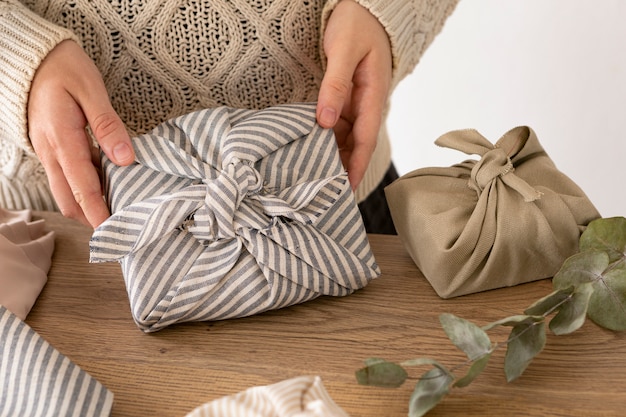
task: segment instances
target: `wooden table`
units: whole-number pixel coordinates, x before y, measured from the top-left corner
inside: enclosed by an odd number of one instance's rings
[[[399,239],[394,236],[370,235],[371,247],[384,274],[364,289],[344,298],[321,298],[304,304],[243,319],[176,325],[153,334],[143,334],[133,322],[119,264],[88,264],[88,246],[91,230],[56,214],[38,213],[57,234],[55,252],[48,283],[26,321],[55,347],[109,388],[115,395],[112,416],[183,416],[205,402],[255,386],[270,384],[301,375],[319,375],[331,396],[350,416],[405,416],[415,381],[427,368],[416,368],[411,374],[412,379],[396,390],[361,386],[356,383],[354,373],[366,358],[375,356],[397,361],[420,357],[432,357],[452,367],[465,358],[447,339],[438,321],[439,313],[450,312],[481,325],[522,311],[531,303],[552,291],[549,280],[444,301],[437,296],[406,253]],[[428,416],[622,416],[626,407],[626,333],[607,332],[588,320],[581,330],[566,336],[548,335],[546,347],[517,381],[507,384],[503,372],[504,351],[496,351],[487,369],[468,388],[456,388]],[[494,339],[504,340],[509,329],[493,334]]]

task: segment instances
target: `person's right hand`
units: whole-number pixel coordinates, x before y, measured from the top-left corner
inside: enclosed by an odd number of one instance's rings
[[[57,45],[43,61],[37,70],[31,86],[28,103],[28,127],[30,140],[47,174],[52,193],[62,214],[95,228],[107,218],[110,214],[103,197],[99,175],[99,157],[86,130],[88,125],[101,148],[112,161],[119,165],[128,165],[133,162],[135,157],[130,138],[122,121],[112,107],[101,75],[94,63],[78,44],[69,39]]]

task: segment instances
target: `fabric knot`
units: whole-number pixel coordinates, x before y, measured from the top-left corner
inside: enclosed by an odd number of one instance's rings
[[[474,164],[471,170],[468,186],[477,192],[479,197],[484,190],[489,189],[494,182],[500,180],[506,185],[519,193],[527,203],[540,199],[542,193],[536,190],[525,181],[514,174],[515,168],[512,160],[522,147],[525,142],[524,135],[517,135],[525,132],[512,131],[503,137],[494,145],[474,129],[462,130],[449,132],[441,136],[435,141],[437,145],[461,151],[465,153],[482,156],[479,161],[468,161]]]
[[[234,160],[228,163],[218,179],[211,183],[218,183],[221,181],[229,181],[232,185],[232,186],[237,188],[237,196],[236,194],[235,199],[239,204],[246,196],[258,193],[263,188],[263,179],[261,175],[254,167],[251,161],[241,161],[237,158],[234,158]]]
[[[478,162],[474,166],[471,171],[470,180],[469,184],[472,189],[476,190],[479,194],[493,182],[493,180],[508,174],[514,171],[513,165],[507,154],[501,149],[496,147],[496,148],[486,152]]]
[[[270,221],[263,213],[257,213],[253,216],[255,202],[244,203],[247,197],[254,196],[260,193],[263,187],[263,179],[261,175],[249,161],[242,161],[234,157],[224,168],[216,179],[206,180],[207,188],[204,204],[194,215],[194,219],[188,229],[199,241],[210,241],[218,239],[235,238],[237,234],[237,230],[243,227],[258,229],[266,228]],[[242,209],[245,215],[237,215]]]

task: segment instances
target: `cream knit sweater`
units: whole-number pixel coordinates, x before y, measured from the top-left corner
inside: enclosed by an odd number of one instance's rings
[[[320,47],[325,24],[334,7],[340,0],[186,0],[182,1],[166,0],[135,1],[127,0],[0,0],[0,208],[19,209],[57,210],[44,171],[33,150],[27,135],[27,100],[34,73],[45,56],[61,41],[71,39],[78,41],[95,62],[102,74],[113,105],[132,135],[143,133],[169,118],[203,108],[223,105],[256,109],[281,103],[315,101],[323,74],[325,58]],[[393,57],[393,87],[412,70],[455,6],[458,0],[357,0],[380,20],[391,40]],[[389,139],[383,125],[373,159],[357,192],[357,201],[361,201],[378,185],[389,166],[391,155]]]

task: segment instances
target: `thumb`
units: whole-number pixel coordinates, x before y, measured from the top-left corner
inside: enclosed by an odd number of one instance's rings
[[[325,128],[330,128],[334,127],[342,113],[345,105],[350,99],[352,87],[352,81],[357,64],[347,51],[341,49],[343,47],[336,47],[328,52],[327,68],[321,83],[318,98],[316,113],[317,118],[320,125]]]
[[[325,74],[320,87],[316,112],[318,123],[325,128],[333,128],[338,121],[345,103],[349,96],[351,88],[351,80],[345,78],[340,75],[335,75],[329,70]]]
[[[94,111],[94,117],[90,113],[86,114],[87,120],[98,143],[103,151],[111,161],[118,165],[122,166],[131,164],[135,160],[135,155],[129,135],[122,121],[112,108],[111,106],[100,111]]]

